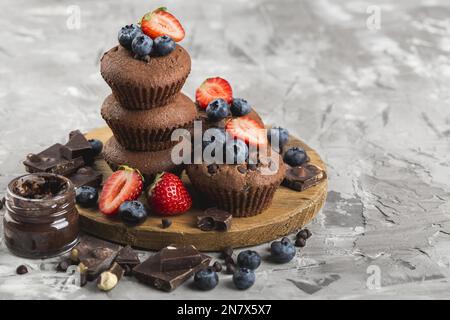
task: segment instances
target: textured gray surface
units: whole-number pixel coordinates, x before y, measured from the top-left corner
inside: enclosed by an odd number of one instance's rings
[[[74,299],[95,298],[180,299],[201,298],[448,298],[450,286],[450,64],[450,6],[447,0],[380,2],[381,18],[379,31],[366,28],[367,8],[379,1],[334,1],[328,0],[292,1],[166,1],[166,5],[182,20],[188,36],[182,43],[192,55],[193,70],[183,91],[192,97],[195,88],[206,76],[221,75],[232,83],[236,95],[245,97],[255,104],[266,122],[284,126],[316,148],[328,165],[330,179],[328,201],[323,211],[310,227],[314,235],[292,263],[279,266],[265,262],[257,274],[257,284],[246,292],[236,292],[230,285],[229,276],[223,276],[218,289],[211,294],[194,291],[187,285],[170,294],[162,293],[127,279],[109,294],[101,293],[90,287],[80,289],[68,283],[66,275],[53,272],[56,260],[32,261],[11,256],[2,243],[0,249],[0,298],[63,298]],[[100,103],[110,91],[99,75],[99,59],[102,53],[116,43],[116,33],[120,26],[132,22],[160,2],[126,1],[42,1],[2,0],[0,6],[0,189],[2,194],[8,181],[23,171],[20,162],[25,155],[57,141],[63,141],[70,129],[79,128],[85,131],[104,124],[99,114]],[[67,29],[67,7],[76,4],[81,10],[81,29]],[[371,289],[367,287],[368,269],[380,270],[381,289]],[[13,271],[22,262],[32,269],[29,275],[16,276]],[[268,244],[257,248],[265,257]]]

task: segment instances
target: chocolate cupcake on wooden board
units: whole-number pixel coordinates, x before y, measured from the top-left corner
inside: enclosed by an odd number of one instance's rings
[[[139,170],[145,179],[146,183],[151,183],[155,177],[157,173],[165,171],[174,173],[180,175],[183,169],[183,166],[174,164],[171,159],[171,148],[169,149],[158,151],[143,151],[139,152],[126,150],[123,146],[120,145],[114,136],[105,143],[102,154],[105,160],[113,171],[117,170],[120,166],[125,165]]]
[[[280,155],[270,149],[264,125],[257,114],[246,100],[238,98],[233,98],[231,87],[225,79],[217,77],[208,79],[197,89],[196,98],[198,107],[204,109],[205,121],[210,129],[214,128],[214,138],[203,142],[204,157],[201,164],[191,164],[186,166],[186,171],[195,189],[221,209],[228,211],[235,217],[244,217],[253,216],[261,213],[270,206],[275,192],[285,177],[285,166]],[[214,158],[208,160],[206,155],[212,154],[214,148]],[[222,151],[223,156],[217,155],[215,151]]]
[[[156,108],[149,110],[129,110],[122,107],[113,95],[108,96],[104,102],[100,113],[113,132],[116,139],[125,149],[137,151],[156,151],[171,148],[177,142],[171,141],[171,134],[176,129],[182,128],[190,130],[197,115],[196,106],[188,97],[181,93],[176,95],[174,100],[165,106]]]
[[[163,106],[174,100],[176,95],[182,88],[191,70],[191,58],[185,49],[176,43],[184,38],[185,32],[178,20],[163,8],[159,8],[147,14],[142,18],[141,25],[127,25],[120,30],[118,35],[119,45],[106,52],[101,59],[101,74],[111,88],[114,95],[122,107],[133,110],[143,110]]]

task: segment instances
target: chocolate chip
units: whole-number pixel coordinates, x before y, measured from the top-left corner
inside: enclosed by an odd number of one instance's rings
[[[208,173],[211,174],[215,174],[217,172],[218,168],[217,164],[210,164],[212,165],[208,165],[207,170],[208,168]]]
[[[257,165],[253,163],[249,163],[247,166],[248,170],[253,171],[255,171],[257,169]]]
[[[306,228],[301,230],[297,233],[296,238],[301,238],[305,240],[306,240],[312,236],[312,234],[309,230],[309,229]]]
[[[245,174],[247,172],[246,168],[242,166],[238,166],[237,169],[241,174]]]
[[[233,264],[228,264],[227,263],[225,272],[228,274],[234,274],[234,273],[236,269],[235,265]]]
[[[42,160],[40,156],[32,153],[31,153],[27,155],[27,160],[33,163],[36,163],[41,161]]]
[[[216,263],[215,261],[212,267],[215,272],[221,272],[222,270],[222,264],[220,262],[216,261]]]
[[[306,245],[306,241],[305,239],[300,237],[301,238],[297,238],[295,242],[295,246],[300,247],[304,247]]]
[[[18,275],[22,275],[28,273],[28,270],[26,266],[25,265],[21,265],[17,267],[16,272]]]
[[[227,247],[222,250],[221,255],[222,259],[226,259],[227,257],[231,257],[233,253],[233,248],[229,247]]]
[[[66,272],[69,266],[71,265],[71,261],[67,260],[63,260],[59,262],[56,268],[57,271],[60,272]]]
[[[172,222],[170,219],[164,218],[161,220],[162,228],[164,229],[169,228],[171,226]]]

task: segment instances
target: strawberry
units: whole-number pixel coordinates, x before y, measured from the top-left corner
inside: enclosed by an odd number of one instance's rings
[[[196,91],[196,100],[200,108],[206,109],[209,103],[214,100],[220,98],[224,99],[230,105],[232,101],[232,89],[228,81],[222,78],[218,77],[209,78],[204,81]]]
[[[176,43],[180,41],[185,37],[185,32],[179,21],[170,13],[169,13],[165,7],[162,7],[155,10],[144,15],[141,21],[141,28],[144,34],[148,36],[153,39],[157,38],[157,37],[166,35],[173,39]]]
[[[242,140],[249,144],[254,145],[267,145],[267,136],[264,127],[254,120],[247,116],[243,116],[236,118],[230,119],[226,124],[225,129],[230,135],[234,137]]]
[[[119,207],[123,202],[135,200],[140,196],[143,188],[143,178],[138,170],[125,166],[121,166],[118,170],[113,173],[105,182],[99,198],[99,208],[102,213],[106,215],[113,215],[117,213]]]
[[[164,172],[157,175],[154,182],[150,187],[147,194],[147,199],[152,212],[165,216],[170,216],[183,213],[190,209],[192,204],[192,200],[188,192],[179,177],[171,173]]]

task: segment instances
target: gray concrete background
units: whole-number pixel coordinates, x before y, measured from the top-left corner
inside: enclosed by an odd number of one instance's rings
[[[93,287],[78,288],[67,281],[67,275],[53,272],[57,260],[35,261],[20,259],[9,254],[2,242],[0,248],[0,298],[112,299],[271,298],[279,299],[340,298],[448,298],[450,289],[450,105],[450,3],[445,0],[411,1],[334,1],[330,0],[238,1],[163,1],[182,22],[188,34],[182,44],[191,53],[193,69],[183,91],[192,97],[195,89],[207,76],[221,75],[230,81],[236,94],[253,102],[266,122],[284,126],[315,148],[327,163],[330,181],[327,205],[310,226],[314,235],[292,263],[279,266],[265,262],[257,273],[257,284],[248,291],[238,292],[231,287],[229,276],[222,276],[220,286],[211,293],[193,291],[188,284],[169,294],[146,287],[132,280],[124,280],[110,294],[100,293]],[[69,131],[78,127],[84,131],[104,125],[99,113],[101,103],[110,90],[99,74],[99,59],[104,51],[116,44],[117,31],[122,25],[137,21],[146,11],[164,3],[157,1],[113,1],[1,0],[0,8],[0,195],[9,180],[23,172],[21,161],[27,153],[37,151],[57,141],[64,141]],[[80,29],[71,29],[70,9],[75,4],[81,13]],[[14,270],[22,262],[32,270],[27,276],[16,276]],[[369,273],[379,271],[381,288],[373,290]],[[377,8],[381,10],[380,30],[371,30],[377,23],[371,16]],[[268,244],[256,248],[265,257]]]

